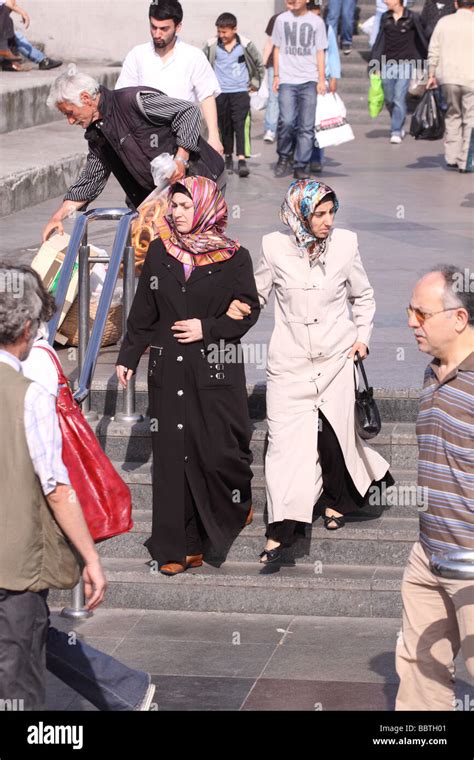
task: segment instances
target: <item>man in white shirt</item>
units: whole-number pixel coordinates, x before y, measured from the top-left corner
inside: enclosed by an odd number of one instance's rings
[[[155,87],[170,97],[201,104],[208,131],[207,142],[222,155],[223,151],[218,128],[216,98],[221,92],[215,73],[201,50],[182,41],[177,35],[182,26],[183,12],[180,3],[176,0],[153,0],[149,10],[150,30],[152,38],[150,42],[134,47],[126,56],[115,89],[143,85]]]

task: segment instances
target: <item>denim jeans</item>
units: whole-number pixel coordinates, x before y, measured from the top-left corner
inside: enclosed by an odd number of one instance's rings
[[[327,18],[328,25],[332,26],[337,39],[339,18],[342,16],[342,24],[341,35],[343,44],[352,44],[352,40],[354,16],[356,4],[356,0],[329,0],[329,8]]]
[[[39,64],[45,59],[45,55],[31,44],[24,35],[16,31],[15,32],[15,42],[19,53],[23,55],[27,59]]]
[[[310,162],[314,143],[314,129],[317,94],[315,81],[300,84],[281,84],[279,88],[279,113],[277,147],[277,151],[280,158],[289,158],[293,151],[293,146],[295,145],[293,169],[304,168]]]
[[[100,711],[132,711],[137,709],[145,696],[151,679],[147,673],[130,668],[114,658],[90,646],[80,639],[53,627],[49,626],[46,645],[46,667],[54,675],[92,703]]]
[[[277,130],[279,112],[278,93],[273,92],[274,71],[273,67],[269,67],[267,70],[269,97],[265,112],[264,127],[264,131],[270,131],[276,134]]]
[[[411,76],[411,67],[403,63],[394,63],[387,66],[386,75],[382,80],[385,100],[385,104],[391,116],[391,134],[400,135],[405,122],[407,107],[406,102],[407,94]]]

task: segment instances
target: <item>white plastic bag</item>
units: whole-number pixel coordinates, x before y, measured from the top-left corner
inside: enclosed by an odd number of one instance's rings
[[[327,93],[324,95],[318,95],[317,100],[315,131],[315,139],[320,148],[324,148],[341,144],[354,139],[354,135],[352,130],[346,119],[346,110],[343,101],[337,93]]]
[[[374,26],[375,19],[375,15],[373,15],[364,22],[363,23],[359,25],[359,28],[362,32],[370,37],[371,34]]]
[[[254,110],[262,110],[266,108],[268,102],[269,96],[269,92],[267,78],[267,74],[265,74],[263,81],[258,91],[250,93],[250,97],[251,107]]]

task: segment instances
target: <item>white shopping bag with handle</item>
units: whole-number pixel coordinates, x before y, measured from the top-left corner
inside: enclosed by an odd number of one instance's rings
[[[269,96],[269,92],[267,78],[267,73],[265,76],[260,87],[258,91],[253,92],[250,94],[250,98],[251,108],[254,110],[262,110],[266,108],[268,102]]]
[[[337,93],[327,93],[324,95],[318,95],[317,99],[315,133],[315,139],[319,148],[324,148],[341,144],[354,139],[354,135],[352,130],[346,119],[346,109],[342,100]]]

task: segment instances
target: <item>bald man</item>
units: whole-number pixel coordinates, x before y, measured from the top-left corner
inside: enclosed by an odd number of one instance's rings
[[[415,286],[408,309],[408,325],[412,328],[419,350],[435,357],[426,369],[416,429],[419,449],[418,484],[423,490],[424,509],[420,511],[420,535],[411,552],[402,582],[403,626],[397,645],[396,664],[400,681],[395,710],[436,710],[451,711],[455,709],[454,680],[454,660],[461,649],[469,672],[474,678],[474,582],[441,578],[430,571],[429,562],[431,554],[452,550],[474,550],[474,285],[467,269],[463,271],[447,265],[442,265],[422,278]]]

